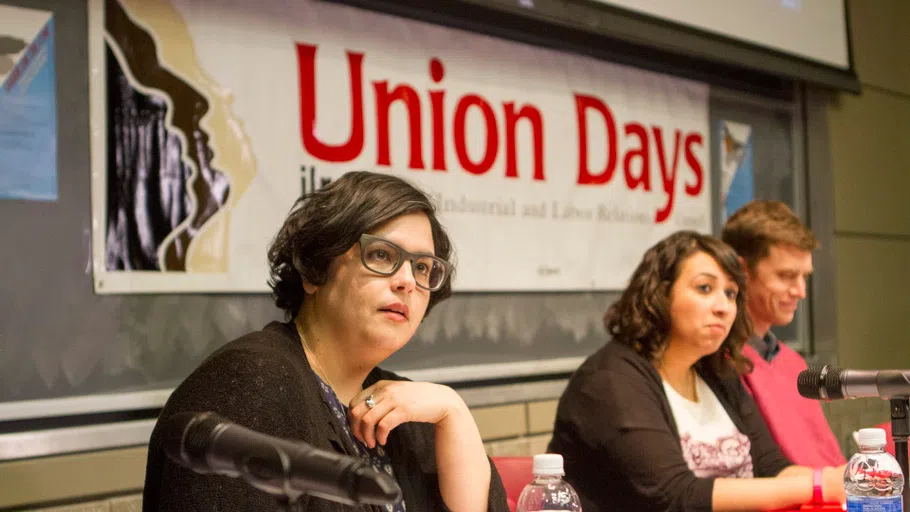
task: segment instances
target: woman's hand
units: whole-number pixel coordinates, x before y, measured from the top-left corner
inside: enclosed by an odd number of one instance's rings
[[[352,432],[361,441],[370,448],[387,443],[389,434],[396,427],[407,422],[420,422],[434,424],[436,460],[440,493],[448,509],[463,511],[487,511],[491,476],[490,463],[486,455],[480,434],[469,410],[459,395],[449,387],[425,382],[395,381],[384,380],[360,392],[351,400],[348,411],[348,417]],[[369,407],[365,401],[372,396],[373,407]]]
[[[438,424],[445,421],[454,411],[467,410],[466,406],[458,394],[449,387],[437,384],[421,382],[383,380],[363,390],[354,397],[349,404],[348,417],[353,434],[369,448],[375,447],[376,443],[385,445],[392,430],[403,423],[410,422],[418,422]],[[367,404],[367,399],[372,396],[374,405],[371,409]]]

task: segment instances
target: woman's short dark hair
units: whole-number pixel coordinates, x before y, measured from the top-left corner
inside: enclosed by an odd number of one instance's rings
[[[303,279],[316,286],[326,284],[330,263],[358,242],[360,236],[399,216],[416,212],[426,213],[430,223],[436,256],[449,261],[453,251],[447,233],[436,217],[434,203],[428,195],[403,179],[390,175],[364,171],[349,172],[318,191],[301,196],[295,203],[268,250],[268,257],[271,277],[269,282],[277,306],[284,310],[288,319],[295,317],[304,301]],[[431,293],[426,314],[438,303],[451,296],[451,285],[455,265],[442,288]]]
[[[714,258],[724,272],[735,281],[739,289],[736,299],[737,311],[731,330],[718,351],[702,359],[699,364],[718,375],[732,371],[743,373],[750,371],[753,366],[740,351],[752,333],[752,324],[745,308],[746,276],[736,254],[731,247],[716,238],[691,231],[680,231],[665,238],[649,249],[632,275],[629,284],[618,301],[609,308],[604,317],[605,326],[614,341],[626,344],[651,361],[658,362],[668,342],[671,329],[670,302],[671,288],[680,275],[683,262],[696,253],[703,252]]]

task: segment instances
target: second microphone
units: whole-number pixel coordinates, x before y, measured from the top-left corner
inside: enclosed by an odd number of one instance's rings
[[[811,367],[801,372],[798,377],[797,386],[800,395],[806,398],[820,400],[831,400],[849,398],[865,398],[870,397],[887,399],[905,397],[910,397],[910,370],[847,370],[829,365],[818,367]]]

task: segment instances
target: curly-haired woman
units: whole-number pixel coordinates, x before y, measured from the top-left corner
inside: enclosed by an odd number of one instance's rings
[[[817,501],[844,501],[843,468],[818,469],[794,466],[784,458],[739,377],[751,368],[740,351],[752,330],[744,305],[745,275],[734,251],[718,239],[685,230],[669,236],[647,251],[619,300],[608,309],[604,321],[612,340],[585,362],[574,375],[560,400],[550,451],[564,455],[566,476],[582,497],[584,511],[678,511],[771,510]]]

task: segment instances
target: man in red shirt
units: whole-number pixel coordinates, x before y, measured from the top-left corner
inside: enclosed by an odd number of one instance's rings
[[[785,204],[778,201],[755,200],[742,207],[729,218],[723,228],[721,238],[739,254],[748,277],[746,305],[754,325],[753,336],[742,352],[754,363],[754,371],[744,377],[744,382],[754,398],[772,434],[785,456],[795,464],[810,467],[839,466],[846,461],[821,409],[820,402],[803,398],[797,393],[797,375],[808,366],[797,352],[780,342],[770,330],[772,326],[784,326],[792,322],[799,302],[806,297],[806,280],[813,270],[812,253],[819,245],[813,234]]]

